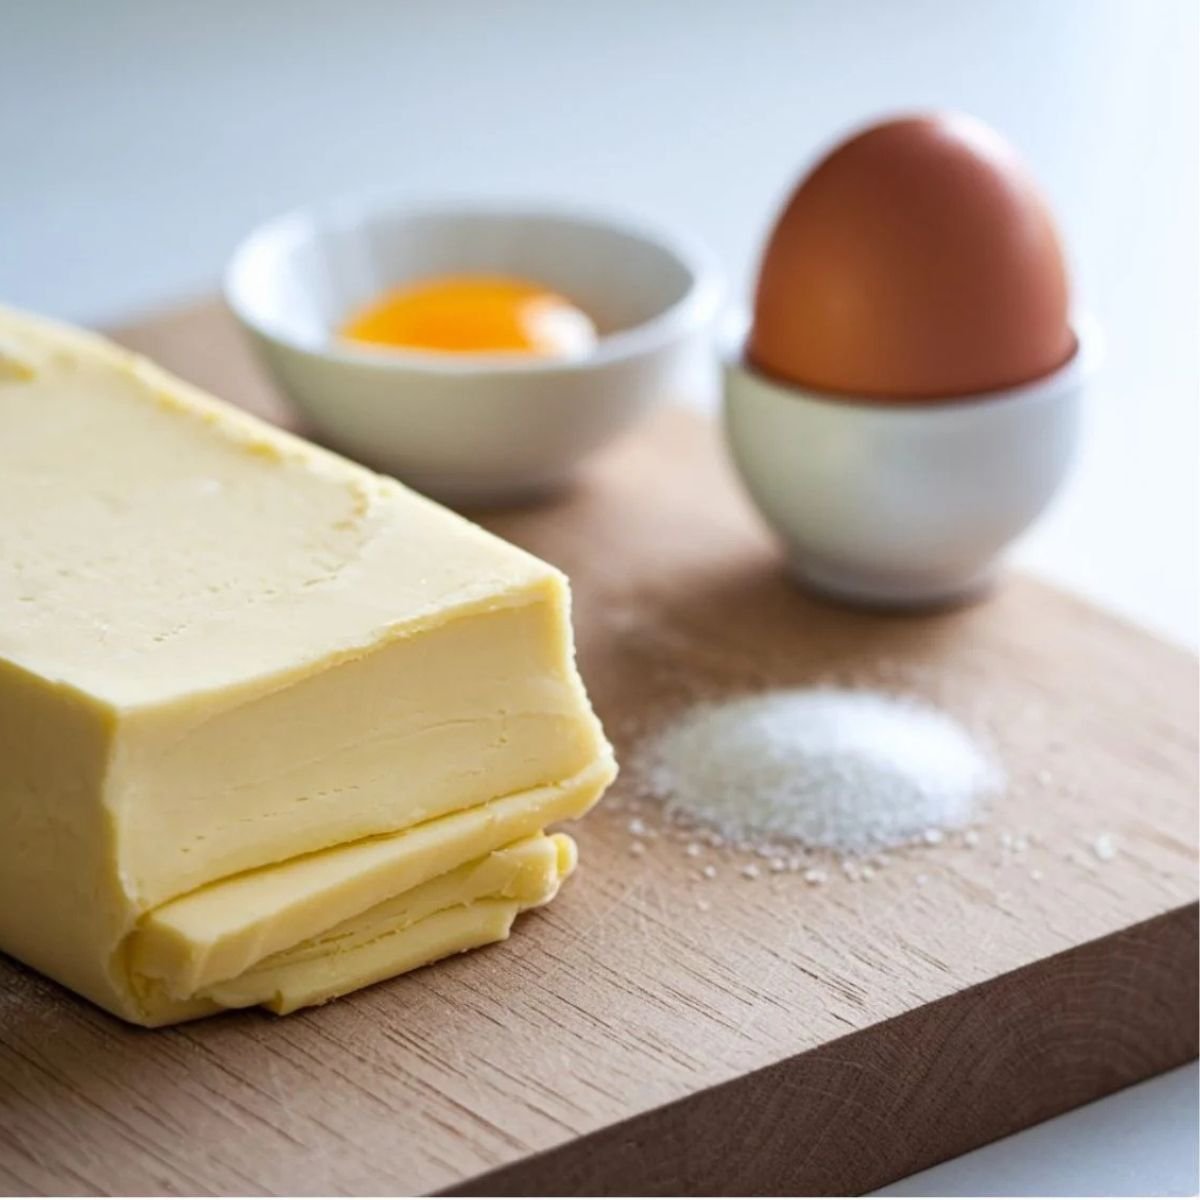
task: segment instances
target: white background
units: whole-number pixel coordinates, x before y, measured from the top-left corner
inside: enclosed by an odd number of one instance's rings
[[[1197,643],[1197,421],[1200,285],[1197,267],[1198,7],[1194,0],[860,0],[803,3],[768,0],[491,0],[339,0],[0,0],[0,299],[88,323],[112,323],[168,301],[212,290],[232,245],[257,220],[294,203],[368,187],[401,186],[419,194],[543,197],[611,204],[685,227],[709,241],[725,263],[736,295],[744,295],[765,226],[799,170],[820,146],[855,122],[896,107],[956,106],[990,121],[1023,149],[1057,208],[1076,270],[1079,303],[1097,314],[1109,345],[1083,461],[1056,508],[1019,547],[1018,559],[1186,645]],[[1196,1191],[1196,1075],[1191,1068],[920,1176],[904,1191]]]

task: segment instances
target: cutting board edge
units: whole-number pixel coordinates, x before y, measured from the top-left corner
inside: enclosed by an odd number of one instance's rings
[[[653,1109],[435,1193],[443,1196],[751,1194],[848,1195],[868,1192],[1196,1059],[1200,1051],[1197,1025],[1200,904],[1193,902],[969,987],[823,1045]],[[871,1110],[859,1097],[872,1080],[913,1080]],[[1019,1018],[1040,1017],[1020,1027],[1030,1045],[1018,1051],[1006,1036],[1002,1053],[995,1052],[996,1028],[1010,1034],[1019,1023],[1010,1015],[1015,1001]],[[772,1113],[762,1145],[740,1137],[739,1113],[762,1123],[764,1107]],[[1020,1064],[1000,1085],[977,1078],[991,1056],[1002,1069]],[[1155,979],[1160,1004],[1148,1010],[1134,973]],[[815,1150],[798,1154],[795,1139],[816,1126],[822,1130]],[[1146,1036],[1130,1055],[1130,1031],[1141,1028]],[[944,1088],[948,1062],[958,1089]],[[959,1122],[951,1137],[945,1133],[946,1118]],[[1080,1027],[1095,1035],[1079,1041]],[[985,1026],[991,1040],[976,1037]]]

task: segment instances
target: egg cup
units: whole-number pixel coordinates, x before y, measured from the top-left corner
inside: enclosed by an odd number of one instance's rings
[[[814,590],[851,603],[888,608],[919,608],[967,600],[990,584],[1003,551],[1044,510],[1066,476],[1079,442],[1083,389],[1099,358],[1098,334],[1085,319],[1075,324],[1076,351],[1067,363],[1047,376],[1009,390],[928,402],[858,399],[820,393],[765,377],[746,361],[742,336],[725,359],[725,431],[734,462],[760,513],[784,542],[794,578]]]

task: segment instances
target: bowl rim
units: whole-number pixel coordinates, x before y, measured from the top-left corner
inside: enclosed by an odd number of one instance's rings
[[[1087,310],[1072,314],[1069,324],[1075,340],[1075,349],[1066,361],[1049,373],[1017,385],[987,391],[928,399],[877,397],[829,392],[781,380],[764,373],[752,364],[744,353],[750,326],[749,312],[742,311],[725,322],[720,345],[723,370],[752,379],[759,387],[792,400],[865,415],[906,419],[958,412],[980,413],[1010,407],[1018,403],[1034,404],[1078,388],[1098,370],[1104,355],[1103,339],[1096,319]]]
[[[556,201],[421,198],[404,191],[387,190],[349,195],[322,202],[296,206],[258,223],[236,246],[224,269],[222,287],[225,302],[240,322],[261,337],[310,358],[351,366],[448,376],[492,374],[525,375],[586,372],[610,364],[628,361],[664,348],[691,335],[715,319],[725,294],[723,276],[713,252],[692,236],[616,210]],[[587,225],[619,232],[668,254],[685,272],[689,280],[683,296],[651,317],[630,327],[600,336],[586,355],[562,359],[501,353],[464,355],[452,352],[418,351],[337,343],[332,336],[326,343],[292,335],[245,302],[239,281],[249,262],[267,244],[298,224],[330,225],[373,217],[407,220],[426,217],[461,217],[547,220],[572,225]]]

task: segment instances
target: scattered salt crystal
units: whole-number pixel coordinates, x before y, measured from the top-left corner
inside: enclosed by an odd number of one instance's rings
[[[875,876],[875,869],[869,864],[862,866],[860,873],[862,879],[869,880]]]
[[[707,864],[702,870],[703,876],[707,879],[711,879],[715,878],[717,874],[717,870],[715,866],[711,864]]]
[[[1039,769],[1036,774],[1036,779],[1038,783],[1044,786],[1048,785],[1052,782],[1053,777],[1050,771],[1046,769]]]
[[[917,875],[915,879],[916,886],[923,887],[928,883],[929,877],[927,874],[922,873]]]
[[[980,835],[975,829],[970,829],[963,833],[963,843],[966,847],[971,848],[978,847],[980,840]]]
[[[937,845],[942,843],[944,839],[944,834],[942,830],[937,828],[928,828],[922,833],[922,838],[925,843],[929,845]]]
[[[757,879],[760,875],[760,868],[756,865],[752,863],[744,865],[741,869],[742,876],[748,879]]]
[[[749,853],[780,839],[856,854],[921,839],[937,845],[946,829],[962,827],[974,817],[979,802],[1002,787],[1002,775],[962,728],[949,717],[914,700],[872,692],[826,687],[762,693],[725,702],[698,704],[635,753],[635,769],[655,793],[665,797],[668,811],[715,830],[714,848],[726,841]]]
[[[1096,858],[1103,862],[1110,861],[1116,857],[1117,849],[1114,837],[1109,833],[1101,833],[1092,841],[1092,850]]]
[[[643,843],[635,841],[630,846],[630,853],[637,857],[645,854],[646,848]]]
[[[645,822],[640,817],[633,817],[628,824],[628,832],[633,835],[638,836],[646,835],[647,829]]]
[[[1043,878],[1043,872],[1039,869],[1034,868],[1029,873],[1030,879],[1035,882],[1040,882]]]
[[[772,859],[769,864],[769,870],[773,873],[779,873],[785,871],[788,865],[787,860],[777,857]]]
[[[693,841],[688,844],[685,849],[686,855],[693,858],[699,857],[702,853],[702,848],[700,844]]]
[[[1005,849],[1011,849],[1013,844],[1013,836],[1009,831],[1005,831],[1000,834],[1000,844]]]
[[[697,899],[696,904],[697,909],[702,912],[708,912],[711,907],[710,903],[706,900],[701,898],[702,899]]]
[[[807,883],[811,885],[820,885],[826,883],[828,878],[827,874],[824,870],[817,868],[809,868],[804,873],[804,878]]]

